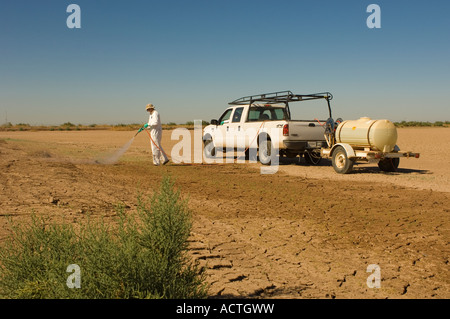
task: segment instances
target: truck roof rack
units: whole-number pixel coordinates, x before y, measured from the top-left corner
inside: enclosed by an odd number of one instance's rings
[[[279,92],[267,93],[263,94],[248,96],[240,98],[228,103],[230,105],[247,105],[252,104],[258,102],[262,102],[266,104],[287,103],[292,102],[309,100],[316,99],[322,99],[331,100],[333,97],[331,93],[327,92],[322,93],[306,94],[294,94],[290,91],[281,91]]]
[[[250,105],[254,103],[261,102],[267,104],[285,103],[287,109],[290,117],[289,102],[293,102],[311,100],[320,99],[324,99],[327,101],[330,119],[332,116],[330,102],[333,98],[332,94],[328,92],[309,94],[294,94],[290,91],[281,91],[279,92],[267,93],[263,94],[248,96],[240,98],[228,103],[230,105]]]

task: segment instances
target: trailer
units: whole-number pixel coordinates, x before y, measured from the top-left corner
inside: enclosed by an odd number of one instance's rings
[[[351,172],[356,162],[377,163],[380,170],[387,172],[393,172],[397,170],[401,158],[419,158],[421,154],[408,151],[401,151],[398,145],[395,144],[397,140],[397,131],[395,125],[391,122],[387,120],[373,120],[367,117],[363,117],[355,121],[343,121],[339,119],[335,122],[331,117],[325,124],[325,137],[328,147],[321,148],[320,155],[322,157],[331,159],[332,165],[336,172],[342,174],[347,174]]]
[[[290,90],[242,97],[232,101],[218,120],[211,120],[211,125],[205,126],[203,137],[205,157],[210,158],[216,156],[216,151],[223,153],[223,149],[243,150],[246,158],[250,158],[251,150],[258,151],[260,163],[267,165],[271,165],[273,147],[277,148],[280,156],[293,157],[300,156],[305,158],[306,162],[312,165],[318,165],[322,158],[330,158],[335,172],[342,174],[351,173],[355,162],[377,163],[381,171],[392,172],[397,170],[401,158],[420,158],[419,153],[401,151],[397,143],[397,130],[394,124],[388,120],[375,120],[365,117],[355,120],[344,121],[340,118],[333,120],[330,102],[333,98],[332,94],[328,92],[309,94],[293,94]],[[307,119],[294,120],[291,118],[290,103],[308,100],[326,100],[329,120]]]

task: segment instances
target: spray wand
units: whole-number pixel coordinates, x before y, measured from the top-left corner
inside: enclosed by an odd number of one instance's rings
[[[135,135],[134,137],[135,137],[146,128],[148,127],[148,123],[147,123],[142,127],[141,127]]]

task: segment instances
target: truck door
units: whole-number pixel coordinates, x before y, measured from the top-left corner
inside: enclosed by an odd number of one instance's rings
[[[227,131],[229,131],[230,120],[233,109],[234,108],[228,108],[222,115],[219,119],[218,122],[217,129],[216,133],[214,137],[214,145],[219,148],[224,147],[226,147],[225,142],[226,135]]]
[[[244,130],[242,126],[241,121],[244,109],[244,107],[236,107],[232,116],[232,118],[227,132],[230,137],[232,143],[235,149],[236,148],[241,148],[245,146],[245,135]],[[232,145],[228,145],[229,147]]]

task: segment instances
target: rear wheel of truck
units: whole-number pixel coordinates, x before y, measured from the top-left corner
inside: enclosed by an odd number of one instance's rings
[[[272,143],[269,137],[265,136],[262,136],[261,140],[259,142],[259,150],[258,154],[260,163],[264,165],[269,165],[271,164],[272,150]]]
[[[346,150],[342,146],[338,146],[333,152],[332,157],[332,165],[334,169],[337,173],[344,174],[350,173],[352,171],[354,162],[350,159],[348,158]]]
[[[386,158],[384,159],[379,161],[378,165],[380,169],[381,170],[387,172],[394,172],[398,170],[400,158]]]

